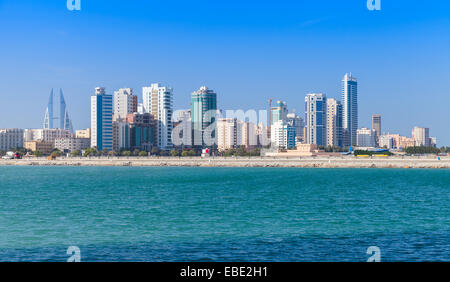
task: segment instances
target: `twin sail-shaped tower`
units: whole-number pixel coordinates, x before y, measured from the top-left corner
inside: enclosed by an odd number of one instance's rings
[[[44,120],[43,129],[51,129],[55,128],[54,125],[54,120],[58,120],[59,124],[56,128],[68,130],[73,133],[72,121],[70,119],[69,115],[65,101],[62,89],[60,89],[59,102],[59,117],[54,117],[54,92],[52,88],[50,95],[48,104],[45,115]]]

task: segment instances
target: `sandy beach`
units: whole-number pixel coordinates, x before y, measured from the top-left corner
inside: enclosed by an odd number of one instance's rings
[[[39,158],[15,160],[0,160],[0,166],[122,166],[145,167],[210,167],[304,167],[309,168],[313,167],[322,168],[424,168],[428,169],[433,168],[437,169],[450,168],[450,157],[440,157],[440,161],[437,157],[373,157],[359,158],[351,156],[345,156],[341,157],[331,157],[327,158],[323,157],[293,158],[245,157],[233,157],[189,158],[167,157],[115,157],[111,158],[103,157],[99,158],[95,157],[91,158],[62,158],[55,160],[48,160],[44,158]]]

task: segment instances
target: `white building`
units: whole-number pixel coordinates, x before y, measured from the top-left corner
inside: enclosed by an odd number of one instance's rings
[[[48,143],[54,143],[55,140],[59,138],[70,138],[74,137],[70,130],[62,129],[26,129],[24,133],[24,142],[40,141]]]
[[[101,151],[105,149],[110,151],[113,150],[113,129],[112,125],[113,115],[113,95],[107,95],[104,87],[97,87],[95,90],[95,95],[91,96],[91,147],[97,147],[97,149]]]
[[[127,115],[132,113],[137,112],[137,96],[133,96],[133,89],[129,88],[122,88],[117,91],[114,92],[114,113],[113,120],[125,119]]]
[[[154,83],[149,87],[143,87],[143,105],[145,112],[150,113],[154,116],[157,122],[157,127],[156,138],[158,147],[163,150],[167,150],[173,147],[172,140],[172,135],[173,125],[172,120],[173,108],[173,89],[169,87],[165,87],[158,83]]]
[[[191,114],[191,110],[176,111],[177,115],[172,133],[172,143],[176,146],[183,146],[192,147],[192,127]]]
[[[362,128],[357,130],[357,146],[360,147],[376,147],[376,131],[371,129],[366,128]]]
[[[426,128],[418,127],[417,126],[413,128],[412,133],[412,138],[414,139],[415,145],[416,146],[423,146],[430,147],[431,145],[430,143],[429,128]]]
[[[392,149],[395,147],[395,142],[393,137],[388,135],[381,135],[379,138],[379,147],[383,148]]]
[[[72,138],[56,138],[54,142],[54,148],[55,148],[63,152],[72,152],[77,150],[80,151],[84,150],[90,147],[90,141],[92,141],[88,138],[76,138],[70,137]]]
[[[0,150],[7,151],[11,149],[12,148],[16,149],[17,148],[23,148],[24,146],[24,130],[22,129],[0,129]]]
[[[295,128],[286,123],[281,120],[279,120],[271,125],[271,138],[272,148],[281,149],[292,149],[296,147],[295,134]]]

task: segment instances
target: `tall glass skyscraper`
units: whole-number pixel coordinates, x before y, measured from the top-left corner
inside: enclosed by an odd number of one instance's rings
[[[357,145],[358,114],[358,86],[357,79],[350,74],[347,73],[342,80],[342,90],[343,124],[343,128],[344,146],[353,146]]]
[[[312,93],[306,95],[305,99],[306,131],[306,144],[315,144],[319,146],[327,146],[326,134],[327,112],[327,103],[326,96],[321,93]]]
[[[52,88],[48,104],[45,115],[44,120],[43,129],[54,129],[54,124],[53,119],[59,119],[59,129],[64,129],[73,132],[72,122],[69,116],[66,103],[64,97],[62,89],[60,89],[59,102],[59,117],[54,117],[54,92]]]
[[[217,103],[217,95],[214,91],[209,89],[205,86],[202,86],[199,90],[192,93],[191,98],[191,110],[192,120],[193,138],[194,146],[211,147],[215,144],[216,134],[216,127],[210,127],[215,123],[216,119]]]
[[[105,94],[105,88],[101,87],[95,88],[95,95],[91,97],[91,147],[97,147],[97,149],[101,151],[105,149],[111,151],[113,150],[113,125],[112,121],[113,117],[113,96]]]

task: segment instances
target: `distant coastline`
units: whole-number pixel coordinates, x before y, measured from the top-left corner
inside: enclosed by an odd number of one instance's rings
[[[276,157],[272,158],[268,157],[219,157],[201,158],[165,157],[113,157],[109,158],[105,157],[79,158],[61,158],[54,160],[49,160],[45,158],[35,158],[16,160],[0,160],[0,166],[121,166],[144,167],[279,167],[320,168],[412,168],[441,169],[450,168],[450,157],[446,156],[438,158],[434,156],[414,157],[374,157],[360,158],[348,156],[340,157],[326,157],[282,158]]]

